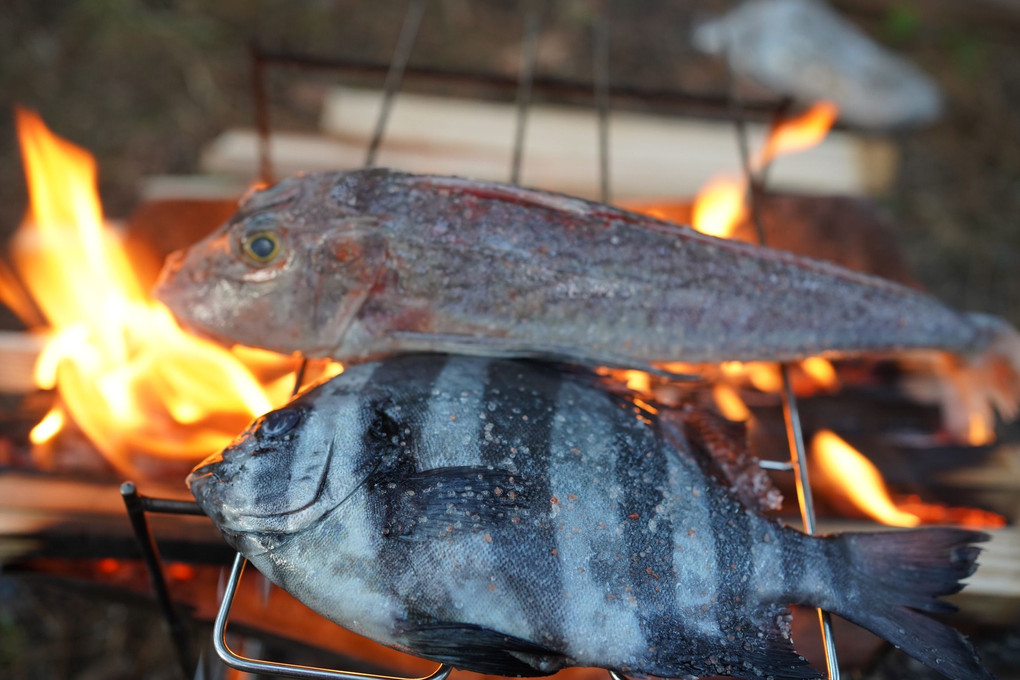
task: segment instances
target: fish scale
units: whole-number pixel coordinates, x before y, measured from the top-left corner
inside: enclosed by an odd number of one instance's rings
[[[595,666],[638,675],[672,678],[724,675],[743,678],[819,678],[794,650],[783,622],[788,603],[823,607],[870,629],[954,680],[990,678],[965,639],[952,629],[908,608],[945,612],[937,596],[958,591],[960,579],[972,573],[983,533],[946,529],[812,538],[753,512],[738,499],[706,442],[689,443],[681,429],[663,422],[668,406],[643,404],[589,373],[553,364],[459,356],[410,355],[357,365],[255,422],[232,446],[197,468],[188,479],[193,493],[225,537],[273,581],[317,611],[358,633],[405,651],[483,673],[521,676],[549,674],[568,665]],[[273,472],[281,476],[273,498],[257,489]],[[473,441],[464,446],[465,423],[474,427]]]
[[[558,444],[551,437],[559,383],[555,375],[532,375],[527,383],[523,382],[520,368],[511,363],[495,362],[489,364],[479,421],[482,463],[486,466],[505,469],[528,481],[528,495],[534,503],[551,503],[549,466],[552,452]],[[513,581],[512,594],[521,604],[522,620],[531,630],[524,637],[546,644],[563,646],[563,636],[559,613],[537,605],[547,593],[564,591],[560,560],[550,558],[556,555],[558,541],[553,518],[540,511],[526,519],[530,541],[517,543],[514,539],[492,541],[491,546],[499,563],[530,562],[540,565],[539,569]],[[528,403],[528,408],[519,416],[513,412],[511,404]],[[522,547],[527,549],[526,554],[521,554]]]
[[[988,402],[1011,418],[1020,402],[1020,334],[1001,318],[956,311],[921,291],[813,259],[700,234],[692,229],[598,203],[505,184],[374,168],[293,177],[244,199],[235,217],[188,251],[169,256],[155,293],[184,327],[228,345],[242,344],[352,363],[397,353],[428,351],[493,356],[525,356],[648,370],[664,362],[788,361],[815,355],[842,356],[932,348],[962,355],[960,388],[973,391],[967,403]]]
[[[249,197],[232,220],[189,251],[169,257],[156,293],[185,325],[222,340],[349,361],[408,349],[474,349],[473,353],[548,353],[625,362],[638,367],[661,361],[782,360],[814,354],[935,348],[964,353],[980,352],[996,339],[1017,338],[1002,320],[956,312],[920,291],[823,262],[700,234],[692,229],[596,203],[552,193],[489,182],[371,169],[295,177]],[[245,258],[243,244],[255,233],[279,239],[278,254],[261,263]]]

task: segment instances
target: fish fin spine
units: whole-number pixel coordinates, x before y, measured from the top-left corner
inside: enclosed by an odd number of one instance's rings
[[[974,573],[980,549],[972,544],[989,540],[988,534],[962,529],[932,528],[899,532],[849,533],[826,538],[832,573],[844,576],[834,580],[830,602],[820,603],[823,607],[880,636],[919,661],[954,680],[993,680],[993,676],[984,668],[971,644],[955,629],[922,613],[941,614],[956,611],[955,605],[939,600],[940,596],[956,593],[964,587],[959,581]]]

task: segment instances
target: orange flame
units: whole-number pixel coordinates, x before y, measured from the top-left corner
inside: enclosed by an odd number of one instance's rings
[[[722,238],[730,238],[737,226],[746,215],[745,198],[745,187],[742,181],[724,177],[717,177],[702,188],[695,201],[691,218],[693,227],[702,233]]]
[[[960,508],[922,502],[916,495],[896,501],[891,497],[878,471],[866,457],[833,432],[821,429],[813,438],[811,446],[812,462],[817,464],[818,480],[843,497],[864,513],[881,523],[894,526],[911,527],[924,523],[950,524],[987,529],[1005,527],[1005,518],[994,513],[974,508]]]
[[[773,127],[761,152],[752,162],[752,172],[758,172],[781,155],[800,152],[815,146],[823,140],[838,116],[838,108],[834,103],[822,101],[816,104],[799,116],[781,121]],[[695,200],[691,220],[693,228],[703,233],[724,238],[732,237],[739,223],[746,218],[745,196],[747,189],[745,178],[717,177],[702,188]],[[645,212],[654,215],[656,208],[650,206]]]
[[[628,388],[640,393],[651,393],[651,376],[646,372],[635,370],[626,370],[622,372],[623,380]]]
[[[756,169],[760,169],[767,165],[780,155],[800,152],[816,146],[824,139],[838,117],[838,107],[832,102],[822,101],[815,104],[801,115],[780,121],[771,131],[765,146],[755,164]]]
[[[743,422],[748,420],[751,416],[750,411],[737,392],[730,386],[724,383],[717,383],[713,388],[712,393],[715,403],[720,412],[726,419],[736,422]]]
[[[892,500],[879,472],[866,457],[833,432],[821,429],[814,437],[811,444],[811,453],[823,476],[838,485],[841,491],[856,507],[881,523],[894,526],[909,527],[917,526],[922,521],[917,515],[898,509]]]
[[[827,390],[836,390],[839,386],[839,380],[834,366],[827,360],[821,357],[810,357],[800,362],[800,369],[815,382],[820,387]]]
[[[51,134],[37,114],[18,109],[17,123],[30,191],[31,213],[15,237],[13,257],[19,275],[52,328],[52,338],[38,358],[35,376],[40,388],[58,388],[61,402],[31,433],[34,442],[45,442],[61,429],[66,412],[118,470],[131,472],[135,453],[144,452],[191,462],[226,445],[247,422],[285,400],[288,388],[267,391],[235,356],[221,347],[181,332],[166,309],[146,296],[113,229],[105,228],[96,189],[96,165],[88,152]]]

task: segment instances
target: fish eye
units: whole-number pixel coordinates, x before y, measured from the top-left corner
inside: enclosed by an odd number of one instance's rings
[[[266,437],[278,437],[292,430],[302,418],[302,410],[292,408],[273,411],[266,415],[260,429],[261,434]]]
[[[251,234],[242,241],[242,250],[246,256],[258,263],[266,263],[272,260],[279,254],[281,247],[279,236],[273,232],[267,231],[262,231]]]

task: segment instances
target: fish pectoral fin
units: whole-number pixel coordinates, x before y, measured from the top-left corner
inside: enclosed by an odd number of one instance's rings
[[[466,670],[496,675],[526,677],[542,676],[551,674],[570,664],[568,659],[559,653],[527,640],[469,623],[449,622],[439,622],[427,624],[405,622],[400,628],[400,635],[409,649],[422,656]]]
[[[671,381],[701,381],[703,376],[673,372],[637,359],[613,353],[600,353],[593,355],[586,355],[580,352],[581,348],[551,343],[542,344],[513,338],[463,334],[443,334],[409,331],[392,331],[388,336],[398,343],[404,351],[421,351],[501,358],[517,358],[549,360],[573,365],[596,366],[625,370],[640,370]]]
[[[436,539],[464,533],[483,533],[519,520],[527,512],[528,495],[526,487],[515,474],[505,470],[495,470],[480,466],[456,466],[413,472],[375,485],[377,490],[385,495],[385,515],[383,533],[386,537],[419,541]]]

